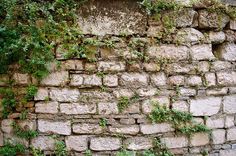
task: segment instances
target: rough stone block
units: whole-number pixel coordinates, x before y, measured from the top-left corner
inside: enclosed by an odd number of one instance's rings
[[[152,46],[148,47],[147,54],[150,58],[154,58],[160,60],[164,59],[175,60],[187,60],[188,58],[189,53],[189,49],[185,46],[166,45],[161,45],[159,46]]]
[[[236,30],[236,20],[230,20],[230,29],[232,30]]]
[[[224,118],[222,117],[218,118],[208,118],[206,121],[206,126],[209,128],[215,129],[216,128],[223,128],[224,126]]]
[[[60,111],[65,114],[71,115],[82,114],[95,114],[96,112],[96,105],[94,104],[87,104],[71,103],[64,103],[60,104]]]
[[[58,102],[39,102],[35,104],[35,112],[38,113],[45,113],[54,114],[58,113],[59,106]]]
[[[222,72],[224,71],[216,73],[217,77],[217,81],[219,85],[222,85],[227,86],[236,84],[236,72]]]
[[[185,79],[185,77],[183,76],[178,76],[180,75],[176,76],[172,76],[168,78],[168,83],[171,85],[176,85],[181,86],[179,85],[184,85]]]
[[[225,128],[230,128],[234,126],[235,125],[234,122],[234,116],[226,116],[225,121]]]
[[[34,97],[34,100],[37,100],[35,101],[40,100],[44,100],[49,97],[48,90],[47,88],[39,88],[37,93]]]
[[[202,84],[202,80],[200,76],[190,76],[189,78],[188,76],[187,83],[189,86],[201,86]]]
[[[202,44],[198,45],[195,45],[191,47],[190,56],[191,54],[192,59],[196,61],[205,60],[214,60],[215,58],[215,57],[212,52],[212,45],[210,44]]]
[[[161,142],[166,144],[167,147],[171,149],[174,148],[180,148],[187,147],[188,145],[188,139],[185,137],[164,137],[166,138],[161,138]]]
[[[235,156],[236,150],[234,149],[228,149],[226,150],[220,150],[219,155],[220,156]]]
[[[69,121],[63,122],[59,122],[42,120],[38,120],[38,130],[43,133],[56,134],[66,135],[70,135],[71,133],[71,125]]]
[[[103,84],[109,87],[114,87],[118,86],[118,76],[116,75],[106,75],[103,79]]]
[[[153,103],[156,103],[162,106],[163,106],[163,105],[168,107],[170,103],[170,101],[168,97],[167,97],[161,96],[163,97],[159,97],[153,98],[143,101],[142,106],[142,111],[144,114],[148,114],[152,111],[154,107]]]
[[[73,86],[81,86],[83,84],[84,80],[84,79],[83,75],[76,74],[72,74],[71,77],[70,85]]]
[[[88,146],[88,137],[86,136],[69,136],[65,138],[65,140],[66,146],[69,151],[71,150],[78,151],[83,151],[87,150]]]
[[[199,31],[193,28],[182,28],[184,29],[180,29],[177,33],[174,39],[174,42],[181,44],[184,44],[189,43],[194,44],[198,43],[203,40],[205,39],[204,35]]]
[[[166,123],[162,123],[160,124],[146,124],[142,125],[141,123],[140,127],[141,133],[146,134],[151,134],[162,133],[174,131],[174,130],[170,124]]]
[[[230,62],[222,61],[214,61],[216,62],[212,62],[212,64],[211,69],[215,71],[226,70],[232,68],[232,66]]]
[[[101,77],[98,76],[94,74],[95,75],[84,75],[83,78],[84,76],[84,80],[83,84],[87,86],[87,85],[90,86],[98,86],[102,85],[102,81]]]
[[[223,43],[223,44],[219,46],[215,52],[216,56],[220,59],[226,61],[236,61],[236,44],[232,43]]]
[[[212,44],[216,44],[223,43],[225,41],[226,37],[225,33],[221,31],[220,32],[210,31],[208,35],[209,35],[209,38],[210,42],[214,43]]]
[[[137,125],[131,125],[127,126],[111,126],[109,127],[109,131],[112,133],[124,134],[135,135],[139,132],[139,126]]]
[[[151,77],[151,82],[156,86],[162,86],[166,85],[167,79],[164,73],[162,72],[158,73],[153,75],[151,75],[150,79]]]
[[[148,75],[143,73],[144,74],[136,73],[125,73],[121,75],[121,81],[120,79],[121,85],[128,87],[127,86],[136,88],[146,86],[148,85]]]
[[[69,73],[66,71],[57,71],[59,72],[55,72],[50,74],[45,78],[41,81],[42,86],[43,85],[50,86],[62,86],[66,85],[69,80]]]
[[[13,132],[12,122],[13,124],[14,120],[12,119],[3,119],[1,123],[1,128],[3,132],[9,134]]]
[[[75,123],[72,127],[73,132],[79,134],[98,134],[102,133],[103,129],[98,124],[82,123],[77,123],[76,125]]]
[[[227,141],[235,141],[236,139],[236,128],[234,127],[227,130],[227,136],[226,139],[227,137]]]
[[[121,140],[119,138],[107,137],[99,137],[97,138],[92,138],[90,144],[90,149],[96,151],[106,151],[117,150],[121,148]]]
[[[229,95],[231,96],[227,96],[223,97],[223,111],[227,114],[232,114],[236,113],[236,95]]]
[[[63,61],[61,65],[61,68],[67,70],[83,70],[84,69],[83,66],[83,62],[80,60],[65,60],[67,61]]]
[[[53,137],[47,136],[39,136],[37,137],[32,139],[31,143],[33,147],[37,148],[35,149],[48,150],[54,150],[55,148],[55,141],[56,143],[55,139],[51,138]]]
[[[141,97],[146,97],[155,96],[153,95],[157,94],[158,91],[157,88],[141,88],[137,90],[137,94]]]
[[[119,113],[117,105],[118,104],[114,102],[112,103],[98,103],[98,113],[101,114],[107,114],[105,115],[112,114],[118,114]]]
[[[225,135],[226,133],[224,129],[216,129],[218,130],[213,130],[212,133],[212,138],[213,144],[224,144],[226,139],[225,140]]]
[[[180,111],[188,112],[188,108],[189,110],[188,106],[189,107],[187,102],[185,101],[175,101],[177,102],[172,103],[172,109]]]
[[[182,10],[181,11],[178,15],[180,15],[176,17],[176,26],[179,27],[184,27],[191,26],[193,23],[194,18],[197,14],[197,12],[190,8],[185,8]],[[180,4],[186,5],[188,2],[185,0]],[[182,0],[178,0],[180,1]]]
[[[26,85],[30,83],[30,76],[27,74],[15,73],[13,76],[13,78],[16,84]]]
[[[124,71],[125,69],[125,62],[121,62],[109,61],[104,62],[106,61],[101,61],[99,62],[98,63],[98,69],[99,71],[110,72],[117,72]]]
[[[205,78],[206,84],[205,85],[209,87],[211,86],[215,86],[216,84],[216,77],[215,73],[207,73],[205,74]]]
[[[195,89],[188,88],[184,88],[182,86],[179,90],[180,95],[183,96],[195,96],[197,94]]]
[[[201,98],[194,100],[190,100],[190,112],[195,116],[210,116],[218,113],[220,109],[221,105],[221,101],[223,100],[219,97],[208,97],[206,98]]]
[[[127,149],[132,150],[144,150],[149,149],[153,147],[152,143],[152,139],[151,138],[143,137],[132,137],[134,138],[129,138],[124,141],[124,143],[127,148]]]
[[[126,34],[144,34],[146,29],[147,20],[147,16],[146,15],[141,9],[139,5],[136,1],[131,0],[123,1],[112,1],[96,0],[92,0],[90,1],[89,1],[81,7],[78,13],[79,15],[79,20],[78,18],[80,28],[84,34],[104,35],[109,34],[115,35]]]
[[[201,146],[209,144],[209,138],[208,134],[204,133],[198,133],[194,134],[191,138],[191,142],[190,140],[192,146]]]
[[[55,101],[62,102],[74,102],[78,101],[80,94],[79,90],[75,89],[69,89],[65,88],[61,89],[56,88],[52,88],[50,91],[50,98]]]

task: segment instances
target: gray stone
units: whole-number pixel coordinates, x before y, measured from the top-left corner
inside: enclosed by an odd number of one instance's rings
[[[106,61],[101,61],[99,62],[98,63],[98,70],[101,71],[110,72],[108,71],[113,72],[124,71],[125,69],[125,62],[121,62],[109,61],[104,62]]]
[[[109,126],[109,130],[111,133],[122,134],[136,135],[139,131],[139,126],[137,125],[129,125],[127,126]]]
[[[180,95],[183,96],[195,96],[197,93],[195,89],[189,88],[182,88],[182,86],[179,90]]]
[[[96,138],[92,138],[91,141],[90,145],[90,149],[96,151],[106,151],[117,150],[121,148],[121,140],[119,138],[107,137],[100,137]]]
[[[110,34],[114,35],[129,34],[144,34],[146,27],[147,22],[146,21],[147,16],[141,10],[138,3],[135,2],[131,0],[123,1],[113,1],[95,0],[91,0],[93,1],[89,1],[85,4],[81,6],[78,13],[79,15],[79,20],[78,18],[79,23],[79,27],[85,35],[86,34],[103,35]]]
[[[64,103],[60,104],[60,111],[65,114],[71,115],[75,114],[73,115],[80,114],[95,114],[96,112],[96,105],[94,104],[87,104],[71,103]]]
[[[58,111],[59,107],[58,102],[39,102],[35,104],[35,112],[38,113],[45,113],[54,114],[58,113]]]
[[[172,109],[185,112],[188,112],[188,108],[189,110],[188,106],[189,107],[187,102],[185,101],[175,101],[177,102],[173,102],[172,105]]]
[[[142,106],[142,111],[144,114],[148,114],[153,110],[154,106],[153,104],[158,104],[162,106],[166,106],[168,107],[170,103],[170,101],[168,97],[161,96],[163,97],[157,97],[146,100],[143,101]]]
[[[228,69],[232,68],[232,66],[230,62],[222,61],[214,61],[216,62],[212,62],[212,64],[211,69],[215,71],[225,70]]]
[[[167,79],[165,75],[165,73],[161,72],[160,73],[154,74],[150,76],[151,82],[156,86],[165,86],[167,81]]]
[[[171,127],[173,126],[167,123],[162,123],[160,124],[146,124],[142,125],[141,123],[140,127],[141,133],[146,134],[151,134],[162,133],[174,131],[175,130]]]
[[[235,30],[236,30],[236,20],[230,20],[230,29]]]
[[[215,73],[217,74],[217,81],[219,85],[229,86],[232,85],[236,84],[236,72],[226,72],[222,71],[222,72]]]
[[[230,61],[236,61],[236,44],[232,43],[225,43],[220,46],[218,48],[216,52],[217,57],[218,57],[223,60]]]
[[[13,119],[3,119],[1,123],[1,128],[3,132],[9,134],[13,132],[13,128],[12,125],[14,121]]]
[[[101,77],[98,76],[94,74],[95,75],[84,75],[83,78],[84,76],[84,80],[83,84],[87,86],[98,86],[102,85],[102,81]]]
[[[172,76],[168,78],[168,83],[171,85],[176,85],[181,86],[179,85],[184,85],[185,79],[185,77],[183,76],[177,75],[179,76]]]
[[[193,136],[191,138],[190,142],[192,146],[201,146],[209,144],[209,135],[205,133],[195,133],[197,134],[193,134]]]
[[[190,112],[195,116],[210,116],[218,113],[220,109],[221,105],[221,101],[223,100],[219,97],[208,97],[206,98],[201,98],[194,100],[190,100]]]
[[[192,59],[197,61],[198,59],[198,61],[201,60],[214,60],[215,58],[212,52],[212,45],[210,44],[203,44],[201,45],[195,45],[191,47],[191,51],[190,51]]]
[[[69,151],[73,150],[76,151],[83,151],[87,150],[88,146],[88,137],[86,136],[69,136],[65,138],[65,140],[66,146]]]
[[[174,148],[180,148],[187,147],[188,145],[188,141],[187,137],[181,136],[179,137],[167,137],[161,138],[161,142],[166,144],[167,147],[171,149]]]
[[[163,60],[167,59],[168,60],[187,60],[188,58],[189,53],[189,49],[185,46],[176,46],[171,44],[169,45],[152,46],[148,47],[147,54],[150,58],[154,58],[160,60],[160,61]]]
[[[147,86],[148,84],[148,75],[143,73],[144,74],[136,73],[125,73],[121,75],[121,81],[120,79],[121,85],[128,87],[126,86],[128,86],[136,88],[144,86]]]
[[[230,128],[234,126],[234,116],[226,116],[225,121],[225,128]]]
[[[152,143],[152,139],[147,137],[132,137],[134,138],[129,138],[124,141],[124,143],[127,148],[127,149],[132,150],[144,150],[149,149],[153,147]]]
[[[114,87],[118,86],[118,76],[116,75],[107,75],[105,76],[104,76],[103,80],[103,84],[109,87]]]
[[[212,44],[216,44],[223,43],[225,41],[226,37],[225,33],[221,31],[219,32],[210,31],[208,35],[209,35],[209,38],[210,42],[214,43]]]
[[[226,140],[225,137],[226,132],[225,131],[224,129],[216,129],[218,130],[213,130],[212,133],[212,138],[213,144],[224,144]]]
[[[232,114],[236,113],[236,95],[229,95],[231,96],[227,96],[223,97],[223,111],[227,114]]]
[[[65,86],[67,83],[69,79],[69,73],[66,71],[57,71],[59,72],[55,72],[50,74],[45,78],[41,81],[42,86],[43,85],[50,86]]]
[[[76,74],[72,74],[71,77],[70,85],[73,86],[81,86],[83,83],[84,79],[83,75]]]
[[[201,10],[197,13],[199,13],[199,20],[198,18],[199,23],[199,27],[202,28],[215,28],[220,29],[224,28],[229,21],[231,19],[226,15],[221,13],[213,12],[209,12],[205,10]]]
[[[72,127],[73,132],[79,134],[98,134],[102,133],[102,130],[101,126],[97,125],[99,124],[82,123],[76,123],[78,124],[74,124]]]
[[[187,80],[187,84],[190,86],[201,86],[202,84],[202,80],[200,76],[190,76]]]
[[[193,24],[193,20],[194,18],[197,14],[197,12],[190,8],[185,8],[182,10],[181,11],[178,15],[180,15],[176,17],[176,26],[179,27],[184,27],[191,26]],[[186,5],[187,1],[185,0],[183,2],[182,3],[180,4]],[[180,2],[181,0],[179,0]]]
[[[118,114],[119,113],[117,105],[118,104],[114,102],[112,103],[107,103],[102,102],[98,103],[98,113],[101,114],[107,114],[105,115],[112,114]]]
[[[71,133],[71,125],[69,121],[63,122],[59,122],[42,120],[38,120],[38,130],[43,133],[56,134],[66,135],[70,135]]]
[[[84,69],[83,64],[84,63],[80,60],[65,60],[67,61],[63,61],[61,65],[61,68],[65,70],[83,70]]]
[[[175,42],[180,44],[189,43],[194,44],[198,43],[203,40],[205,39],[204,35],[199,31],[193,28],[182,28],[184,29],[180,29],[177,33],[174,39]]]
[[[15,73],[13,76],[13,78],[16,84],[26,85],[30,83],[30,76],[27,74]]]
[[[35,101],[40,100],[44,100],[49,97],[48,90],[47,88],[39,88],[36,95],[34,96],[34,100],[37,100]]]
[[[206,122],[206,126],[209,128],[213,129],[218,128],[223,128],[224,126],[224,118],[222,117],[218,118],[207,118]]]
[[[79,90],[75,89],[69,89],[65,88],[61,89],[56,88],[52,88],[50,91],[50,98],[55,101],[62,102],[74,102],[78,101],[80,94]]]
[[[37,148],[35,149],[48,150],[54,150],[55,148],[55,141],[56,143],[55,139],[51,138],[53,137],[47,136],[39,136],[37,137],[32,139],[31,143],[33,147]]]
[[[232,141],[236,140],[236,128],[234,127],[227,130],[227,141]]]
[[[215,73],[206,73],[205,75],[205,79],[206,83],[205,81],[206,84],[204,84],[208,87],[217,85],[216,84],[216,77]]]
[[[219,156],[235,156],[236,150],[232,150],[228,149],[229,150],[220,150]]]

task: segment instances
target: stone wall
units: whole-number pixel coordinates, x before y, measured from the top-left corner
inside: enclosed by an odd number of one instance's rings
[[[141,151],[152,148],[152,138],[158,136],[171,150],[175,155],[201,155],[202,151],[209,151],[211,156],[231,156],[236,155],[236,127],[235,122],[236,106],[236,21],[231,20],[227,15],[219,15],[213,12],[209,12],[203,8],[185,8],[183,12],[176,17],[177,29],[162,43],[157,42],[158,33],[162,28],[160,22],[154,20],[143,11],[135,0],[91,0],[81,8],[78,13],[80,15],[79,24],[86,38],[110,39],[114,44],[114,48],[100,47],[90,47],[96,50],[96,62],[91,62],[79,59],[73,59],[65,60],[61,51],[58,49],[56,55],[57,59],[61,64],[61,68],[57,69],[53,63],[50,67],[51,74],[40,83],[39,90],[33,101],[29,106],[28,121],[18,121],[20,126],[39,131],[39,136],[29,141],[15,137],[11,124],[20,113],[15,113],[7,119],[1,120],[0,146],[4,145],[2,140],[8,138],[20,141],[27,146],[33,146],[41,149],[47,153],[51,153],[55,147],[55,140],[51,135],[58,135],[59,139],[64,141],[71,155],[84,155],[86,150],[91,150],[94,155],[111,155],[123,147],[129,150]],[[197,133],[190,137],[178,134],[168,123],[153,124],[146,118],[153,108],[149,101],[155,100],[169,108],[193,113],[196,122],[203,123],[212,129],[212,135]],[[14,73],[13,77],[19,88],[23,88],[30,83],[36,83],[36,80],[25,74],[19,73]],[[130,98],[136,95],[140,98],[121,113],[118,107],[118,99],[123,96]],[[101,119],[106,119],[108,123],[104,128],[100,126]],[[141,43],[140,47],[131,47],[137,42]]]

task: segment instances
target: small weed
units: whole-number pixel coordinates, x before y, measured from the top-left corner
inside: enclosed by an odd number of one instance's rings
[[[31,154],[34,156],[44,156],[43,151],[34,147],[31,147]]]
[[[108,123],[106,118],[101,118],[99,122],[99,126],[103,128],[107,127],[107,125]]]
[[[23,110],[20,115],[20,120],[25,120],[27,118],[28,112],[27,110]]]
[[[33,85],[29,85],[27,88],[27,91],[25,97],[27,101],[29,101],[33,99],[33,98],[36,94],[38,90],[38,88],[37,87]]]
[[[119,112],[121,112],[126,108],[128,107],[130,103],[130,99],[128,97],[124,96],[123,96],[119,98],[118,102],[118,106]]]
[[[38,132],[33,130],[25,130],[20,127],[16,122],[14,122],[12,123],[13,129],[13,131],[15,135],[21,138],[29,139],[34,138],[38,136]]]
[[[20,144],[15,144],[15,145],[8,142],[4,145],[4,146],[0,148],[0,155],[3,156],[16,156],[18,154],[23,154],[25,151],[26,147],[24,145]]]
[[[56,156],[67,156],[68,155],[68,151],[67,151],[65,143],[62,141],[56,141],[55,146],[55,151],[54,152]]]
[[[121,151],[117,152],[116,156],[135,156],[135,152],[131,151],[127,151],[126,149],[122,149]]]
[[[85,156],[92,156],[92,154],[91,150],[86,150],[85,152]]]

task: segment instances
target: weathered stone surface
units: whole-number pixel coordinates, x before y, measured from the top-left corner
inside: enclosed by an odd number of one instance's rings
[[[119,113],[117,105],[118,104],[114,102],[112,103],[98,103],[98,113],[101,114],[107,114],[105,115],[112,114],[118,114]]]
[[[235,125],[234,122],[234,116],[226,116],[225,121],[225,128],[230,128],[234,126]]]
[[[125,73],[121,75],[121,81],[120,79],[121,85],[126,86],[134,87],[136,88],[144,86],[147,86],[148,84],[148,75],[143,73],[144,74],[136,73]]]
[[[152,74],[150,78],[152,83],[156,86],[162,86],[166,85],[167,79],[164,73],[162,72],[158,73],[153,75]]]
[[[105,76],[104,76],[103,80],[103,84],[109,87],[114,87],[118,86],[118,76],[116,75],[107,75]]]
[[[202,84],[202,80],[200,76],[190,76],[187,80],[187,84],[190,86],[201,86]]]
[[[216,73],[217,77],[217,81],[219,85],[223,85],[225,86],[232,85],[236,84],[236,72],[222,72],[224,71]]]
[[[146,26],[146,18],[145,14],[141,10],[138,4],[138,3],[135,2],[131,0],[125,1],[111,1],[93,0],[88,2],[81,7],[80,8],[78,22],[79,20],[79,26],[84,34],[90,34],[101,35],[112,34],[119,35],[123,33],[128,34],[142,34],[145,32]]]
[[[76,74],[72,74],[71,77],[70,85],[73,86],[81,86],[83,84],[84,80],[84,79],[83,75]]]
[[[231,114],[236,113],[236,95],[230,95],[232,96],[227,96],[223,97],[223,111],[227,114]]]
[[[6,119],[2,120],[1,124],[1,128],[4,133],[8,133],[8,134],[13,132],[12,122],[13,124],[14,120],[12,119]]]
[[[38,113],[45,113],[54,114],[58,113],[59,106],[58,102],[39,102],[35,104],[35,112]]]
[[[176,76],[172,76],[168,78],[168,83],[171,85],[176,85],[181,86],[179,85],[184,85],[185,79],[185,77],[183,76],[178,76],[180,75]]]
[[[176,17],[176,26],[179,27],[184,27],[191,26],[193,24],[193,20],[196,15],[197,15],[197,12],[190,8],[185,8],[178,14],[180,15]],[[187,1],[186,3],[186,0],[181,4],[186,5]]]
[[[206,83],[205,81],[206,84],[205,85],[209,87],[211,86],[215,86],[216,84],[216,77],[215,73],[206,73],[205,75],[205,79]]]
[[[178,148],[187,147],[188,145],[188,139],[185,137],[164,137],[166,138],[161,138],[161,142],[165,143],[167,147],[172,149],[173,148]]]
[[[228,149],[226,150],[220,150],[219,155],[220,156],[235,156],[236,150],[232,149]]]
[[[50,74],[45,78],[41,81],[42,86],[43,85],[50,86],[62,86],[66,85],[67,81],[68,83],[69,77],[69,73],[66,71],[58,71],[60,72],[55,72]]]
[[[125,134],[136,135],[139,131],[139,126],[137,125],[131,125],[127,126],[117,126],[115,127],[111,126],[109,127],[109,131],[112,133]]]
[[[232,43],[225,43],[221,45],[217,48],[216,52],[215,52],[218,58],[226,61],[236,61],[236,44]]]
[[[213,130],[212,133],[212,138],[213,144],[221,144],[225,143],[225,139],[226,141],[225,136],[226,133],[224,129],[216,129],[218,130]]]
[[[39,88],[37,93],[34,97],[34,100],[44,100],[49,97],[48,90],[47,88]]]
[[[32,146],[36,148],[36,149],[47,150],[54,150],[55,146],[55,141],[56,143],[55,139],[51,138],[53,137],[47,136],[39,136],[33,139],[32,140],[31,142]]]
[[[214,43],[212,44],[216,44],[223,43],[225,41],[226,37],[225,33],[221,31],[220,32],[210,31],[208,35],[209,35],[209,38],[210,42]]]
[[[122,114],[136,114],[140,113],[140,106],[138,102],[137,103],[133,103],[126,108],[122,111]]]
[[[42,120],[38,120],[38,129],[40,132],[52,134],[53,134],[70,135],[71,133],[71,125],[69,121],[63,122],[59,122]]]
[[[0,130],[0,147],[4,145],[3,139],[4,141],[3,137],[3,134]]]
[[[161,68],[159,64],[155,63],[143,63],[143,66],[145,70],[146,71],[154,72],[157,71],[155,72],[160,71],[160,67]]]
[[[108,61],[106,62],[102,61],[98,63],[98,70],[100,71],[104,71],[109,72],[107,71],[113,72],[124,71],[125,69],[125,62],[116,62]]]
[[[87,150],[88,146],[88,137],[86,136],[69,136],[65,138],[65,140],[66,146],[69,151],[71,150],[78,151],[83,151]]]
[[[186,74],[190,73],[193,69],[194,68],[193,65],[187,64],[187,65],[185,64],[177,63],[173,63],[171,64],[167,64],[167,65],[165,69],[165,71],[169,74],[177,74],[175,73],[180,74]]]
[[[223,31],[225,32],[226,37],[226,41],[231,42],[235,42],[236,40],[236,31],[228,30]]]
[[[124,143],[127,147],[127,149],[132,150],[142,150],[149,149],[154,146],[152,144],[152,140],[151,138],[143,137],[132,137],[134,138],[129,138],[124,141]]]
[[[195,96],[197,93],[195,89],[188,88],[184,88],[182,86],[179,90],[180,95],[183,96]]]
[[[119,138],[107,137],[99,137],[97,138],[93,138],[91,139],[90,148],[91,149],[95,151],[104,151],[117,150],[121,148],[121,140]]]
[[[102,133],[102,130],[101,126],[97,125],[99,124],[82,123],[76,123],[78,124],[74,124],[72,127],[73,132],[79,134],[98,134]]]
[[[83,70],[84,69],[83,64],[84,63],[80,60],[65,60],[67,61],[63,61],[61,65],[61,68],[67,70]]]
[[[226,70],[226,69],[230,69],[232,66],[230,62],[222,61],[214,61],[216,62],[212,62],[212,64],[211,69],[215,71]]]
[[[197,70],[202,73],[208,72],[210,68],[210,63],[207,61],[202,61],[200,62],[199,62],[197,66]]]
[[[230,29],[235,30],[236,30],[236,20],[230,20]]]
[[[199,45],[195,45],[191,47],[191,49],[190,54],[193,60],[214,60],[215,58],[212,52],[212,45],[210,44],[201,44]]]
[[[72,115],[75,114],[92,114],[96,113],[96,105],[94,104],[88,104],[72,103],[64,103],[60,104],[60,110],[61,112],[69,115],[72,114]]]
[[[123,119],[124,118],[120,119],[120,123],[123,124],[128,125],[135,124],[135,119],[131,118]]]
[[[16,84],[18,84],[25,85],[30,83],[30,76],[27,74],[15,73],[13,76],[13,78]]]
[[[223,100],[219,97],[209,97],[205,98],[201,98],[194,100],[190,100],[190,112],[193,113],[194,116],[210,116],[218,113],[220,109],[221,106],[221,102]]]
[[[157,92],[158,90],[155,88],[141,88],[137,90],[138,95],[141,97],[145,97],[154,96]]]
[[[191,141],[190,141],[192,146],[201,146],[209,144],[209,138],[208,134],[202,133],[195,133],[197,134],[193,134],[192,138],[191,136]]]
[[[182,28],[184,29],[180,29],[177,33],[174,40],[175,42],[181,44],[190,43],[195,44],[200,42],[201,41],[205,39],[204,35],[199,31],[193,28]]]
[[[228,141],[232,141],[236,140],[236,128],[234,127],[227,130],[227,138],[226,136],[227,140]]]
[[[162,133],[174,131],[174,130],[170,124],[166,123],[163,123],[159,124],[150,124],[140,125],[140,127],[141,133],[146,134],[151,134]]]
[[[172,109],[180,111],[188,112],[189,107],[187,102],[185,101],[177,101],[173,103],[172,104]]]
[[[102,81],[101,77],[98,76],[94,74],[95,75],[84,75],[83,78],[84,76],[84,80],[83,84],[86,86],[98,86],[102,85]]]
[[[159,46],[150,46],[147,51],[147,55],[152,58],[155,58],[160,60],[164,59],[175,60],[187,60],[188,58],[189,53],[189,49],[185,46],[166,45],[161,45]]]
[[[80,94],[79,90],[75,89],[69,89],[65,88],[61,89],[56,88],[52,88],[50,91],[50,98],[53,100],[61,102],[76,102],[79,98]]]
[[[229,17],[227,15],[214,12],[209,12],[205,10],[201,10],[197,13],[199,13],[199,20],[198,18],[199,23],[199,27],[202,28],[216,28],[220,29],[224,28],[229,21]]]
[[[206,121],[206,126],[209,128],[215,129],[216,128],[223,128],[224,126],[224,118],[220,117],[222,118],[208,118]]]

